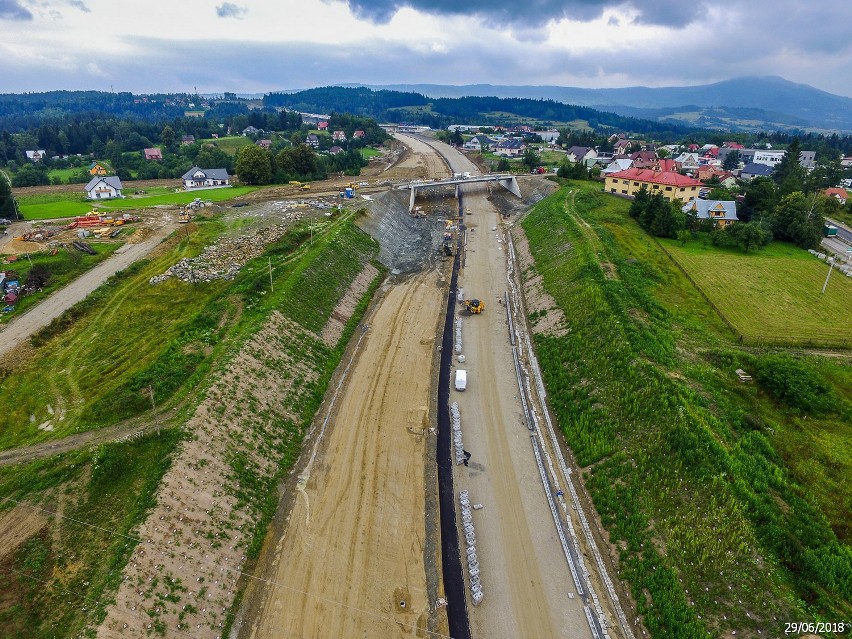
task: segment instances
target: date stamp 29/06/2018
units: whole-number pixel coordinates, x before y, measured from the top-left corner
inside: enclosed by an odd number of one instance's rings
[[[796,635],[808,633],[813,634],[829,633],[834,634],[841,634],[847,632],[852,631],[852,623],[848,622],[785,622],[784,627],[784,633],[788,635]]]

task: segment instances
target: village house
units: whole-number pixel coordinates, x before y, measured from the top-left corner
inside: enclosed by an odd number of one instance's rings
[[[717,178],[721,184],[727,188],[730,188],[736,184],[736,179],[734,175],[715,166],[709,165],[705,165],[698,168],[695,177],[702,181],[708,181]]]
[[[144,148],[144,154],[145,160],[152,161],[161,160],[163,159],[162,152],[160,148]]]
[[[259,129],[251,125],[242,130],[242,136],[251,136],[256,135],[260,133]]]
[[[230,185],[230,177],[225,168],[217,169],[202,169],[196,166],[185,173],[181,178],[184,184],[184,188],[188,190],[192,189],[222,187]]]
[[[624,171],[632,167],[633,161],[628,158],[613,159],[612,162],[602,170],[601,175],[605,177],[605,176]]]
[[[25,153],[27,159],[33,162],[38,162],[45,158],[46,152],[45,150],[26,150]]]
[[[195,143],[195,139],[194,135],[184,135],[181,140],[181,144],[184,145],[190,145]]]
[[[315,134],[308,134],[306,138],[306,144],[314,149],[319,148],[319,137]]]
[[[330,148],[328,152],[331,155],[336,155],[341,153],[345,151],[342,147],[335,145]]]
[[[613,153],[616,155],[624,155],[631,148],[632,144],[630,140],[624,139],[618,139],[613,145]]]
[[[475,135],[469,139],[464,143],[463,148],[467,150],[482,151],[485,149],[489,149],[493,148],[497,145],[497,141],[492,139],[485,135]]]
[[[123,187],[120,179],[116,176],[96,176],[86,184],[85,189],[88,199],[92,200],[107,199],[113,199],[123,197],[121,192]]]
[[[597,156],[597,152],[594,148],[577,146],[571,146],[566,152],[566,156],[569,162],[579,163],[595,159]]]
[[[651,195],[661,193],[666,199],[687,201],[697,199],[699,191],[704,185],[698,180],[672,172],[659,172],[648,169],[631,168],[623,171],[609,174],[605,179],[605,191],[611,193],[633,198],[643,185]]]
[[[694,215],[698,220],[709,219],[713,220],[715,226],[720,228],[732,224],[738,220],[736,209],[736,202],[730,201],[693,200],[682,207],[682,211],[688,215]]]
[[[108,172],[106,168],[101,164],[97,162],[93,162],[88,169],[89,174],[95,176],[105,176]]]
[[[758,163],[749,163],[740,171],[740,178],[744,180],[750,180],[756,177],[770,177],[774,171],[774,167],[766,164]]]
[[[498,143],[495,150],[495,154],[508,157],[517,157],[523,154],[527,147],[527,146],[522,140],[515,138],[509,138]]]
[[[346,135],[344,131],[340,130],[337,130],[333,132],[332,136],[332,140],[337,142],[342,141],[346,141]]]
[[[261,139],[256,142],[257,147],[258,146],[259,146],[264,149],[269,149],[272,145],[272,141],[269,139]]]
[[[353,134],[353,139],[357,139],[364,138],[365,136],[365,131],[363,130],[355,130]]]
[[[320,131],[327,131],[328,129],[328,122],[326,121],[321,121],[317,123],[317,129]]]
[[[698,156],[698,154],[693,152],[685,152],[676,157],[675,160],[679,168],[678,170],[691,171],[697,170],[700,166]]]
[[[848,194],[846,190],[842,188],[827,188],[824,193],[828,197],[832,197],[838,200],[841,205],[845,205],[848,199]]]

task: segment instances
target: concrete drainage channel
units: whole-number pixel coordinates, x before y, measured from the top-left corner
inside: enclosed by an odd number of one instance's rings
[[[470,639],[471,635],[468,617],[465,585],[456,520],[455,497],[453,483],[453,466],[451,453],[452,429],[449,410],[450,376],[453,353],[454,321],[456,306],[456,293],[461,250],[457,250],[454,258],[447,309],[443,333],[438,386],[438,427],[436,456],[438,469],[440,520],[444,590],[447,601],[447,614],[450,634],[453,639]],[[459,201],[459,217],[463,211],[461,195]]]

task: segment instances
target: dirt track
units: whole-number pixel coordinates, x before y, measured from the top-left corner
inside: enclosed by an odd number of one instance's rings
[[[241,636],[259,639],[286,637],[366,637],[421,636],[416,630],[426,628],[429,613],[424,556],[424,506],[426,446],[435,435],[429,431],[431,365],[443,295],[436,272],[426,272],[389,288],[369,322],[368,332],[320,446],[318,456],[301,474],[298,497],[291,512],[288,529],[275,550],[274,564],[265,576],[277,585],[265,590],[260,615]],[[314,443],[308,440],[305,455]]]
[[[87,272],[34,307],[17,317],[4,327],[0,344],[0,358],[46,325],[73,305],[83,300],[111,276],[142,258],[152,250],[177,227],[167,224],[157,229],[145,240],[136,244],[127,244],[110,257]]]

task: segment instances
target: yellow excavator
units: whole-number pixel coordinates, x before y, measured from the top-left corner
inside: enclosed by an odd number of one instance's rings
[[[468,311],[472,314],[478,314],[482,313],[485,309],[485,303],[478,299],[472,299],[465,301],[465,306]]]

